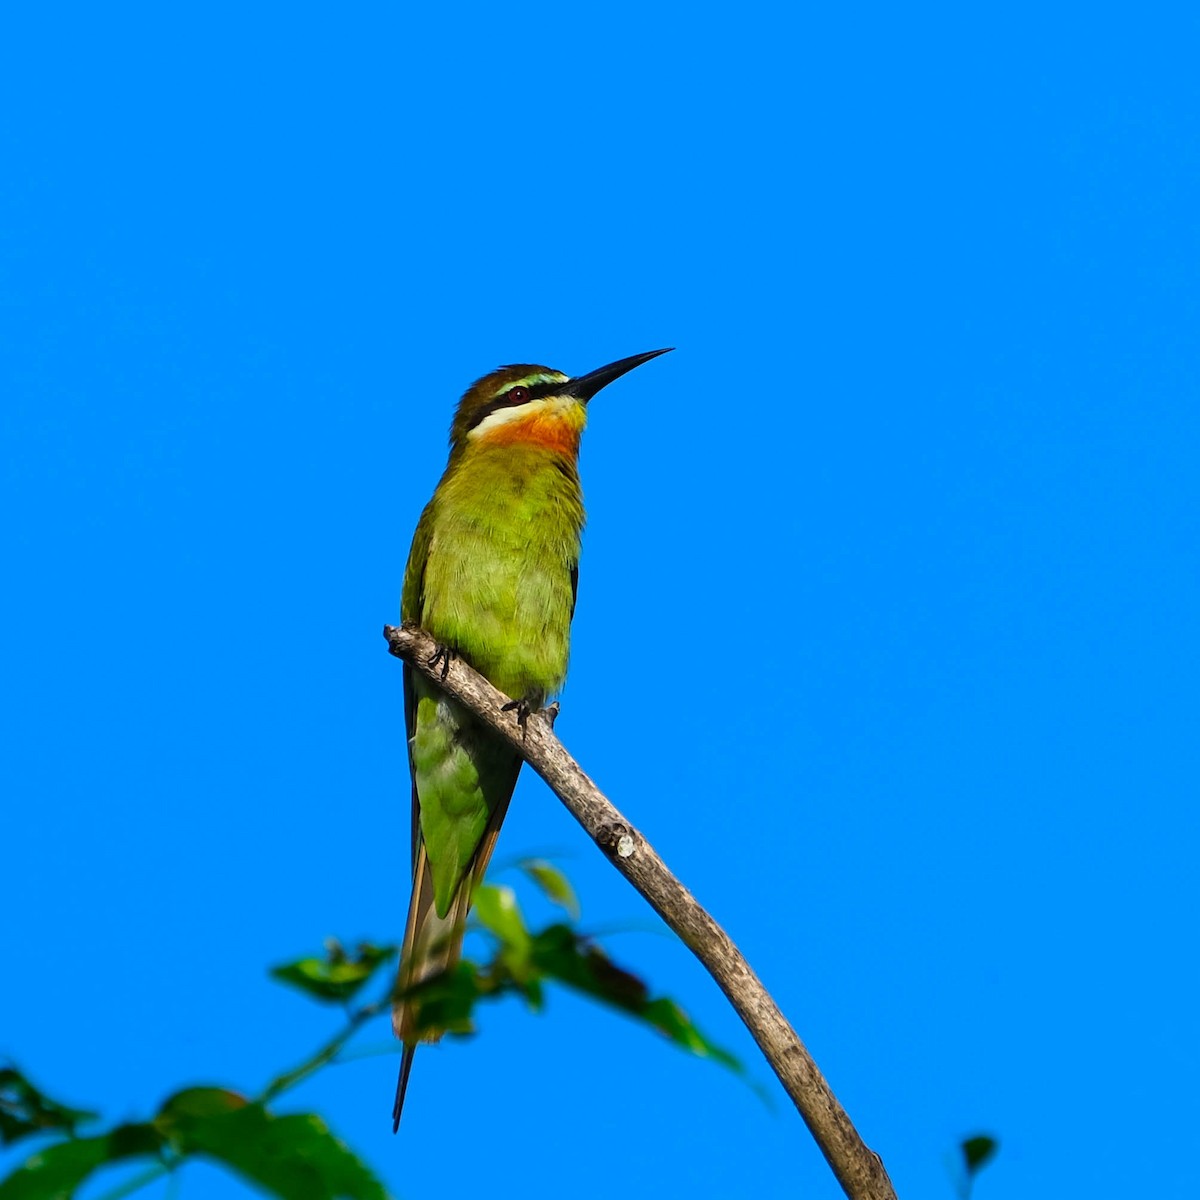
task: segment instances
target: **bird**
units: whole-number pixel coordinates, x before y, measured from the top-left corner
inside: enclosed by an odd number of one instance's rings
[[[591,399],[608,384],[672,348],[632,355],[577,377],[534,364],[505,365],[478,380],[462,395],[451,424],[449,462],[417,525],[403,577],[401,622],[425,629],[438,646],[429,664],[447,670],[452,658],[461,658],[513,700],[520,720],[541,708],[565,681],[585,513],[578,469],[578,453]],[[417,986],[454,966],[459,959],[473,888],[483,879],[523,763],[518,753],[407,662],[403,671],[404,712],[412,790],[412,889],[392,1009],[393,1029],[403,1046],[393,1109],[393,1132],[398,1129],[417,1044],[439,1039],[439,1030],[419,1029]]]

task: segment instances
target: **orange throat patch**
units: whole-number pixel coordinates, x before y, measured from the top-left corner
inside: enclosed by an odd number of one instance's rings
[[[561,453],[575,458],[578,453],[581,431],[576,423],[560,414],[537,412],[526,417],[506,422],[484,433],[478,440],[486,446],[507,446],[524,445]]]

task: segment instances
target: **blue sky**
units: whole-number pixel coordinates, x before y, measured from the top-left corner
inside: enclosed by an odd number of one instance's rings
[[[572,373],[663,344],[679,348],[601,393],[582,452],[590,511],[560,735],[736,940],[788,1013],[904,1197],[952,1196],[945,1158],[961,1136],[986,1129],[1003,1143],[977,1197],[1190,1195],[1189,1158],[1146,1151],[1195,1139],[1197,774],[1198,106],[1196,16],[1183,6],[847,7],[506,6],[420,11],[215,3],[195,8],[26,6],[0,36],[0,409],[5,871],[9,904],[0,1045],[55,1096],[143,1117],[174,1087],[201,1080],[253,1089],[319,1041],[331,1020],[265,979],[266,966],[318,948],[324,936],[398,938],[406,905],[407,801],[398,665],[384,650],[412,527],[443,466],[450,411],[466,384],[501,362],[540,361]],[[521,781],[497,858],[556,852],[614,954],[675,996],[769,1088],[775,1110],[730,1076],[566,995],[537,1018],[513,1004],[484,1012],[481,1036],[419,1056],[401,1138],[389,1134],[393,1058],[359,1059],[300,1091],[403,1197],[466,1194],[486,1172],[498,1196],[611,1196],[837,1196],[835,1182],[721,997],[532,775]],[[183,1198],[250,1194],[203,1168],[182,1179]]]

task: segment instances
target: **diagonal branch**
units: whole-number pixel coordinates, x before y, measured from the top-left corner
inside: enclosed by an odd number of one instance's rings
[[[881,1159],[863,1142],[804,1045],[730,938],[668,869],[647,841],[628,823],[567,752],[553,732],[551,722],[539,714],[529,715],[523,731],[514,713],[502,710],[508,699],[459,658],[451,659],[443,679],[444,664],[435,661],[436,642],[417,627],[384,627],[390,652],[420,671],[509,742],[552,789],[615,866],[702,962],[738,1013],[801,1114],[849,1200],[897,1200]]]

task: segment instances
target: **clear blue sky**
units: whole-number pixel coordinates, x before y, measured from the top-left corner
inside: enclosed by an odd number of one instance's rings
[[[501,362],[538,361],[574,373],[662,344],[679,348],[601,394],[583,450],[590,513],[561,736],[748,953],[908,1200],[952,1196],[944,1159],[960,1136],[985,1129],[1003,1141],[977,1198],[1195,1194],[1197,782],[1200,159],[1197,19],[1192,7],[884,5],[321,7],[24,5],[0,35],[0,412],[6,938],[0,1045],[54,1095],[143,1117],[176,1085],[204,1080],[253,1089],[319,1039],[331,1020],[264,978],[267,965],[317,949],[325,935],[395,939],[404,921],[408,817],[398,664],[384,652],[412,527],[443,466],[450,411],[466,384]],[[483,1036],[420,1055],[401,1138],[388,1130],[394,1059],[363,1058],[292,1097],[320,1109],[402,1198],[465,1195],[486,1173],[493,1196],[574,1197],[836,1197],[836,1184],[715,987],[680,948],[653,932],[620,932],[609,946],[744,1058],[777,1099],[775,1112],[717,1067],[684,1056],[628,1022],[556,993],[544,1018],[509,1004],[483,1013]],[[588,928],[655,923],[540,783],[529,776],[520,785],[498,857],[557,850],[581,891]],[[248,1194],[203,1169],[183,1179],[182,1200]]]

